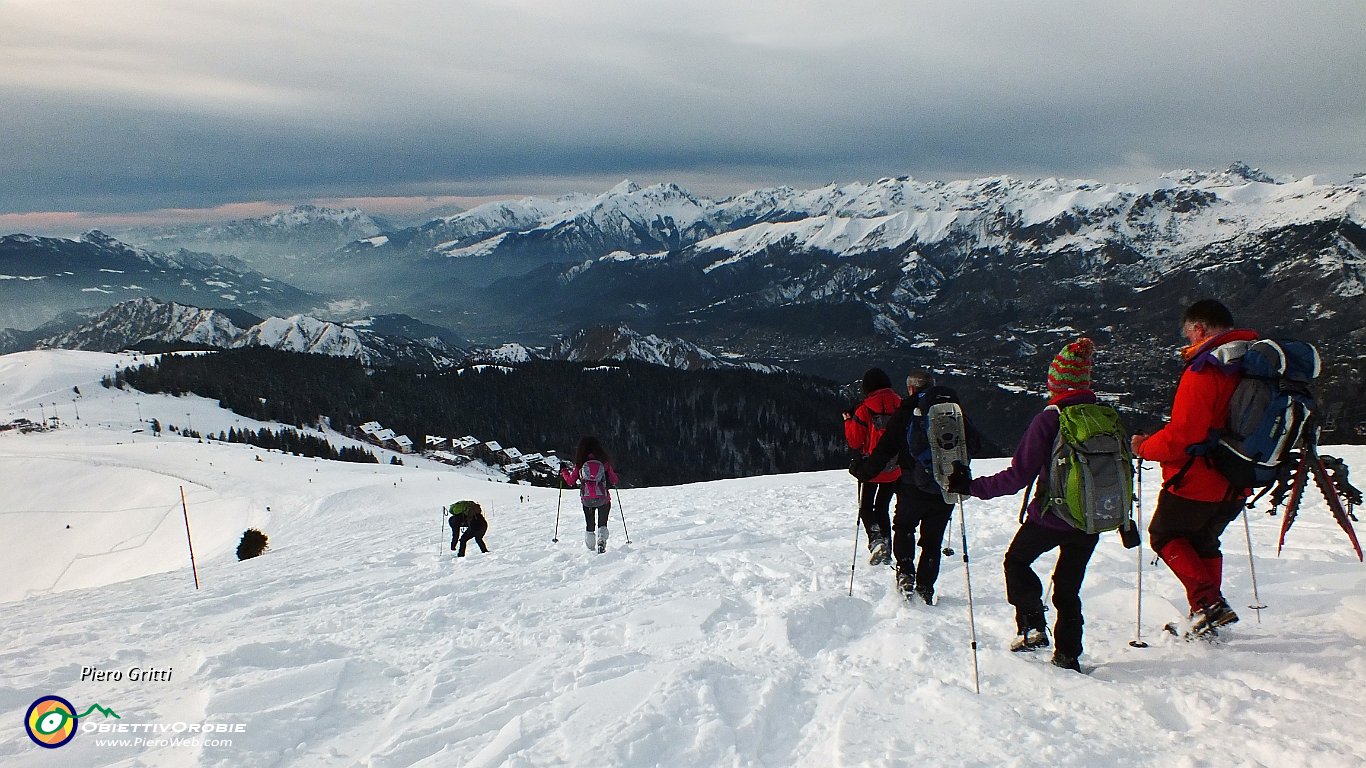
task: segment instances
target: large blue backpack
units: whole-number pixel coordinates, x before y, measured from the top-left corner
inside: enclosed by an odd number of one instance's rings
[[[1190,448],[1192,456],[1204,455],[1234,488],[1246,489],[1270,485],[1309,431],[1310,419],[1316,409],[1311,385],[1321,372],[1321,361],[1315,346],[1301,341],[1263,339],[1249,345],[1241,361],[1241,377],[1229,403],[1225,429],[1212,431],[1205,442]]]

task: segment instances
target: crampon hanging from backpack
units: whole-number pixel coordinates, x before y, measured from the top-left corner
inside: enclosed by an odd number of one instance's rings
[[[1273,510],[1285,498],[1285,507],[1277,552],[1278,556],[1285,543],[1286,536],[1298,513],[1308,478],[1313,478],[1334,518],[1347,535],[1359,560],[1363,561],[1363,551],[1353,528],[1350,507],[1344,509],[1343,498],[1347,498],[1350,505],[1360,500],[1360,492],[1347,482],[1345,465],[1337,469],[1337,473],[1329,473],[1326,460],[1334,457],[1323,457],[1318,452],[1316,442],[1317,428],[1311,427],[1298,452],[1297,461],[1294,465],[1285,467],[1278,478],[1275,486],[1271,488]]]

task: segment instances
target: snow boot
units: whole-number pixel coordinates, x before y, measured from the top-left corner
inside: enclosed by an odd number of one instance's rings
[[[928,605],[933,605],[934,593],[933,587],[924,586],[916,587],[916,592],[923,601]]]
[[[915,574],[913,570],[899,570],[897,574],[896,583],[899,591],[903,599],[909,602],[911,596],[915,590]]]
[[[890,549],[890,542],[885,538],[877,538],[869,545],[870,553],[869,564],[875,566],[890,564],[891,560]]]
[[[1010,652],[1031,652],[1039,648],[1048,647],[1050,643],[1046,632],[1041,629],[1030,628],[1017,635],[1010,645]]]
[[[597,529],[596,536],[596,549],[598,553],[603,553],[606,551],[608,536],[609,538],[609,529],[605,526]]]
[[[1190,635],[1198,637],[1213,633],[1217,635],[1217,628],[1237,622],[1239,618],[1223,598],[1216,602],[1194,613],[1191,618]]]
[[[1058,651],[1055,651],[1050,662],[1055,666],[1064,669],[1081,672],[1079,662],[1077,657],[1064,654]]]
[[[585,543],[587,550],[591,552],[596,550],[597,546],[597,541],[595,531],[587,531],[585,534]]]

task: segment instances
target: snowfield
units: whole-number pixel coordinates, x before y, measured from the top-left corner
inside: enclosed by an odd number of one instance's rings
[[[0,357],[0,423],[58,415],[62,427],[45,433],[0,432],[0,603],[6,640],[0,651],[0,765],[9,766],[968,766],[1362,766],[1366,759],[1361,693],[1366,687],[1366,571],[1314,490],[1276,558],[1280,516],[1248,515],[1263,611],[1258,622],[1242,522],[1225,534],[1226,594],[1242,618],[1217,646],[1162,637],[1160,625],[1185,613],[1180,585],[1143,550],[1142,636],[1151,647],[1135,649],[1137,555],[1108,534],[1095,552],[1083,592],[1087,625],[1083,675],[1053,668],[1046,654],[1010,654],[1014,615],[1004,599],[1000,560],[1015,528],[1020,497],[965,503],[982,695],[975,695],[960,520],[956,512],[936,606],[904,605],[894,592],[890,568],[870,568],[860,539],[851,597],[855,483],[840,471],[622,490],[606,555],[587,553],[573,494],[491,481],[489,473],[404,457],[408,466],[344,464],[147,432],[141,418],[209,433],[254,424],[205,400],[106,390],[97,381],[131,356],[44,350]],[[452,559],[439,509],[465,497],[489,509],[491,554]],[[22,725],[31,703],[48,694],[62,696],[82,715],[74,740],[54,750],[34,745]],[[264,529],[272,545],[263,557],[238,563],[233,548],[248,525]],[[1366,474],[1366,448],[1326,448]],[[1144,513],[1150,513],[1160,484],[1150,464],[1143,485]],[[182,489],[194,540],[199,590],[187,554]],[[209,736],[173,730],[206,725],[229,729]],[[1004,467],[1000,459],[975,462],[978,475]],[[629,482],[629,456],[618,467]]]

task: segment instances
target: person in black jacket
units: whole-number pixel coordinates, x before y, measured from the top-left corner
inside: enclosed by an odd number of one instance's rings
[[[464,500],[450,504],[448,522],[453,531],[451,545],[451,550],[457,550],[457,557],[464,557],[468,543],[472,538],[484,554],[489,551],[483,538],[488,529],[488,523],[483,514],[481,506],[476,501]],[[461,528],[465,529],[462,536]]]
[[[930,406],[940,402],[959,402],[956,393],[948,387],[935,386],[932,373],[924,368],[910,372],[906,381],[908,394],[888,424],[885,432],[869,456],[849,470],[860,479],[873,476],[894,456],[902,470],[898,487],[898,503],[892,522],[892,547],[898,588],[907,600],[914,591],[926,604],[933,605],[934,589],[940,569],[943,539],[954,506],[944,501],[942,490],[930,470],[930,448],[923,421]],[[968,451],[977,452],[980,441],[977,433],[968,422]],[[919,534],[920,554],[916,558],[917,530]]]

